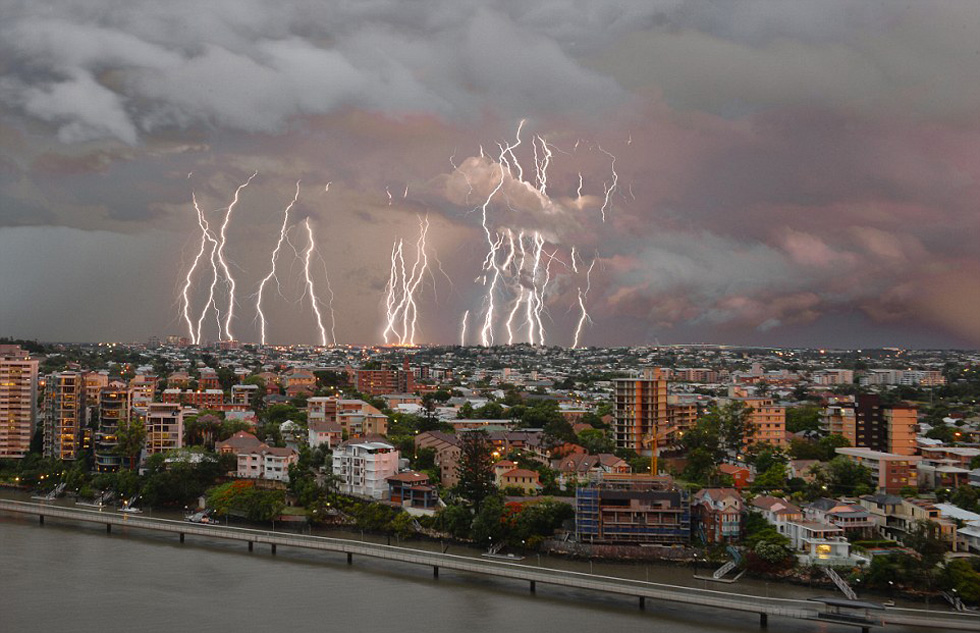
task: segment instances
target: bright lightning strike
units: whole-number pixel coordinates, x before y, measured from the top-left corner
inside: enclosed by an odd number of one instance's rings
[[[583,328],[586,323],[592,323],[592,319],[588,313],[585,305],[591,286],[591,274],[597,260],[597,258],[592,261],[587,273],[586,282],[586,286],[584,290],[580,287],[578,289],[578,303],[581,313],[575,330],[572,348],[578,348],[581,334]]]
[[[304,253],[304,273],[306,284],[306,294],[309,294],[316,319],[318,328],[320,335],[320,346],[327,346],[327,334],[323,322],[323,318],[319,306],[319,299],[316,294],[310,268],[313,253],[315,249],[315,240],[309,217],[304,220],[304,225],[308,239],[308,246]]]
[[[269,281],[274,279],[279,286],[279,281],[276,275],[276,265],[279,253],[286,238],[286,233],[290,210],[297,204],[300,188],[300,181],[297,181],[294,197],[284,211],[283,220],[278,241],[271,255],[270,262],[270,271],[267,276],[262,279],[258,287],[256,303],[256,309],[260,322],[260,340],[262,345],[266,345],[266,327],[267,321],[264,313],[262,309],[262,303],[264,288]]]
[[[258,172],[256,170],[247,180],[236,189],[232,203],[227,208],[224,219],[219,232],[220,239],[217,251],[217,257],[229,288],[229,304],[224,323],[224,332],[227,340],[234,340],[231,330],[231,323],[234,317],[236,283],[234,278],[231,274],[227,259],[225,258],[224,251],[227,240],[226,231],[235,207],[238,203],[241,191],[254,179]],[[219,337],[222,335],[219,330]]]
[[[600,210],[603,223],[606,219],[606,211],[610,204],[611,197],[617,186],[618,180],[618,174],[615,169],[616,157],[598,145],[597,146],[599,150],[611,158],[611,165],[610,167],[613,178],[611,184],[605,185],[604,183],[604,194],[605,196],[603,204]]]
[[[181,293],[182,297],[182,315],[188,327],[189,337],[194,345],[199,344],[200,334],[200,322],[196,330],[190,315],[190,301],[189,292],[193,282],[193,276],[205,252],[208,241],[214,242],[210,235],[208,224],[197,202],[196,196],[192,191],[192,202],[197,215],[198,223],[201,233],[201,238],[199,250],[191,266],[186,275],[185,282]]]
[[[466,335],[469,315],[470,311],[466,310],[463,315],[462,320],[461,326],[460,341],[460,345],[465,347],[466,343]]]
[[[404,252],[404,240],[399,240],[393,245],[389,279],[386,289],[386,327],[382,333],[386,344],[393,343],[403,346],[415,346],[418,326],[418,295],[423,279],[429,272],[428,257],[426,243],[429,222],[427,218],[419,218],[419,235],[415,247],[415,259],[410,269],[406,264]]]

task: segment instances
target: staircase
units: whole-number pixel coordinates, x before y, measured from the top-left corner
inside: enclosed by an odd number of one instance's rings
[[[726,549],[732,557],[732,560],[726,563],[713,573],[712,577],[716,580],[723,578],[727,574],[741,564],[742,557],[738,549],[730,545]]]
[[[733,559],[725,564],[713,573],[712,577],[717,580],[722,578],[729,572],[736,567],[738,563]]]
[[[841,576],[831,567],[823,567],[826,574],[848,599],[852,600],[856,600],[857,596],[855,592]]]
[[[956,611],[965,611],[965,606],[959,596],[948,592],[942,592],[942,596],[953,606]]]

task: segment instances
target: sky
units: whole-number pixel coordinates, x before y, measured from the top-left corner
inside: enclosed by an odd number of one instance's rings
[[[0,335],[55,341],[131,341],[176,334],[204,342],[227,338],[266,343],[372,343],[634,345],[698,342],[809,347],[979,347],[980,331],[980,14],[974,0],[907,3],[833,0],[792,2],[371,0],[342,2],[233,0],[150,2],[0,0]]]

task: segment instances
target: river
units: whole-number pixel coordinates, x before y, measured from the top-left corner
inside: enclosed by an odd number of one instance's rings
[[[52,520],[41,526],[30,518],[0,514],[0,631],[264,631],[268,630],[477,632],[580,630],[597,626],[604,630],[685,633],[716,631],[743,633],[759,631],[758,616],[648,602],[644,612],[631,600],[543,585],[531,596],[523,583],[445,571],[434,581],[430,569],[358,557],[350,568],[342,555],[280,548],[277,557],[261,546],[251,553],[239,543],[190,537],[183,546],[171,536],[141,531],[107,534],[100,526]],[[662,582],[690,581],[690,569],[603,564],[595,572],[634,576],[642,574]],[[855,630],[840,626],[771,618],[770,630],[804,633]],[[773,594],[800,596],[808,588],[774,584]],[[543,566],[589,566],[585,563],[545,558]],[[911,628],[887,630],[910,632]]]

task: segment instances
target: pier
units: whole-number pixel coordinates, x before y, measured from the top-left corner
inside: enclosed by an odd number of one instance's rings
[[[767,627],[770,617],[819,621],[869,631],[873,629],[887,631],[891,625],[919,627],[923,630],[950,631],[980,631],[980,616],[970,613],[894,608],[868,609],[865,603],[836,600],[832,606],[808,600],[774,598],[617,578],[577,572],[545,569],[519,563],[416,550],[408,548],[341,539],[217,525],[203,525],[180,521],[122,514],[109,510],[102,511],[6,500],[0,500],[0,511],[35,518],[41,526],[55,519],[104,525],[108,534],[117,534],[125,530],[145,530],[172,534],[181,543],[193,543],[193,537],[240,542],[250,551],[266,549],[273,555],[282,547],[330,552],[345,555],[347,564],[355,564],[358,556],[430,567],[435,580],[440,578],[440,570],[490,576],[524,583],[530,593],[540,592],[550,585],[598,592],[635,599],[639,608],[651,608],[657,601],[757,614],[762,628]]]

